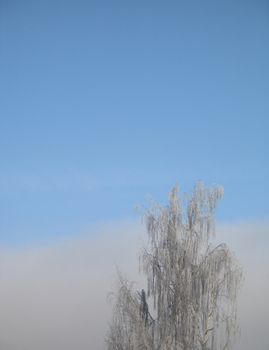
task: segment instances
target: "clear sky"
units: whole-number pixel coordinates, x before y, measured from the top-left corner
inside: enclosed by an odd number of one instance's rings
[[[216,183],[225,186],[225,196],[217,214],[221,221],[268,221],[269,171],[269,4],[267,0],[185,1],[126,1],[0,0],[0,244],[17,245],[48,241],[82,232],[99,223],[136,218],[135,205],[144,204],[148,194],[164,203],[169,189],[178,182],[184,191],[189,191],[197,180],[202,180],[208,185]]]

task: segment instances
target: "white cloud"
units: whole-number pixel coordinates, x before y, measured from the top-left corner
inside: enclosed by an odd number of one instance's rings
[[[78,191],[94,191],[100,185],[95,176],[89,173],[67,171],[63,173],[59,172],[49,172],[45,173],[33,172],[23,172],[19,173],[5,172],[0,172],[0,192],[10,192],[33,191],[41,192],[44,191],[63,191],[67,190]]]
[[[110,315],[110,308],[106,295],[113,289],[116,278],[116,264],[132,280],[139,281],[138,266],[138,256],[143,226],[133,223],[123,223],[100,227],[89,235],[45,247],[35,247],[13,250],[2,250],[0,258],[0,347],[4,350],[62,350],[85,349],[105,350],[104,339]],[[268,224],[234,224],[221,226],[219,230],[221,239],[229,243],[241,261],[245,271],[245,280],[240,299],[240,312],[242,328],[241,342],[237,344],[236,350],[268,350],[267,330],[269,322],[269,310],[267,300],[269,293],[269,248]]]

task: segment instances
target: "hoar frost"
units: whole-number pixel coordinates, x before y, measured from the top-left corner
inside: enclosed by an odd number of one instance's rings
[[[221,187],[207,188],[201,183],[197,183],[191,195],[181,199],[178,194],[177,186],[171,191],[169,204],[166,208],[156,204],[145,214],[145,219],[149,241],[140,256],[141,267],[147,278],[147,284],[146,291],[135,292],[131,284],[120,275],[119,280],[119,289],[116,297],[113,316],[107,340],[108,350],[227,350],[231,349],[232,340],[238,329],[236,315],[236,302],[238,289],[242,275],[241,269],[237,264],[233,255],[224,243],[214,246],[210,243],[215,233],[214,214],[217,203],[224,193]]]

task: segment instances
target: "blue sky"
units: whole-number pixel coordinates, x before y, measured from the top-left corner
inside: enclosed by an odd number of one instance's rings
[[[218,218],[223,221],[268,221],[269,169],[268,161],[269,97],[269,6],[266,0],[188,1],[32,1],[0,0],[0,240],[1,244],[17,245],[48,241],[80,233],[99,223],[136,218],[135,204],[145,205],[148,194],[165,204],[168,192],[175,183],[179,183],[184,191],[189,191],[197,180],[203,180],[208,186],[215,183],[224,185],[225,196],[219,208]]]

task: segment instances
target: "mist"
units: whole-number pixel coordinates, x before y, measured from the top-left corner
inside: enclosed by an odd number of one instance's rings
[[[134,288],[140,288],[143,278],[139,273],[138,264],[139,251],[145,239],[144,227],[140,223],[124,222],[105,225],[89,230],[88,234],[80,235],[45,246],[30,246],[19,248],[2,248],[0,258],[0,348],[4,350],[61,350],[86,349],[105,350],[105,339],[111,315],[111,302],[107,295],[116,288],[117,268],[130,280],[134,282]],[[217,225],[217,240],[227,242],[236,255],[244,271],[244,280],[239,297],[239,319],[242,332],[235,346],[235,350],[268,350],[269,346],[268,334],[269,314],[269,305],[267,301],[269,293],[269,225],[265,223],[233,223]]]

